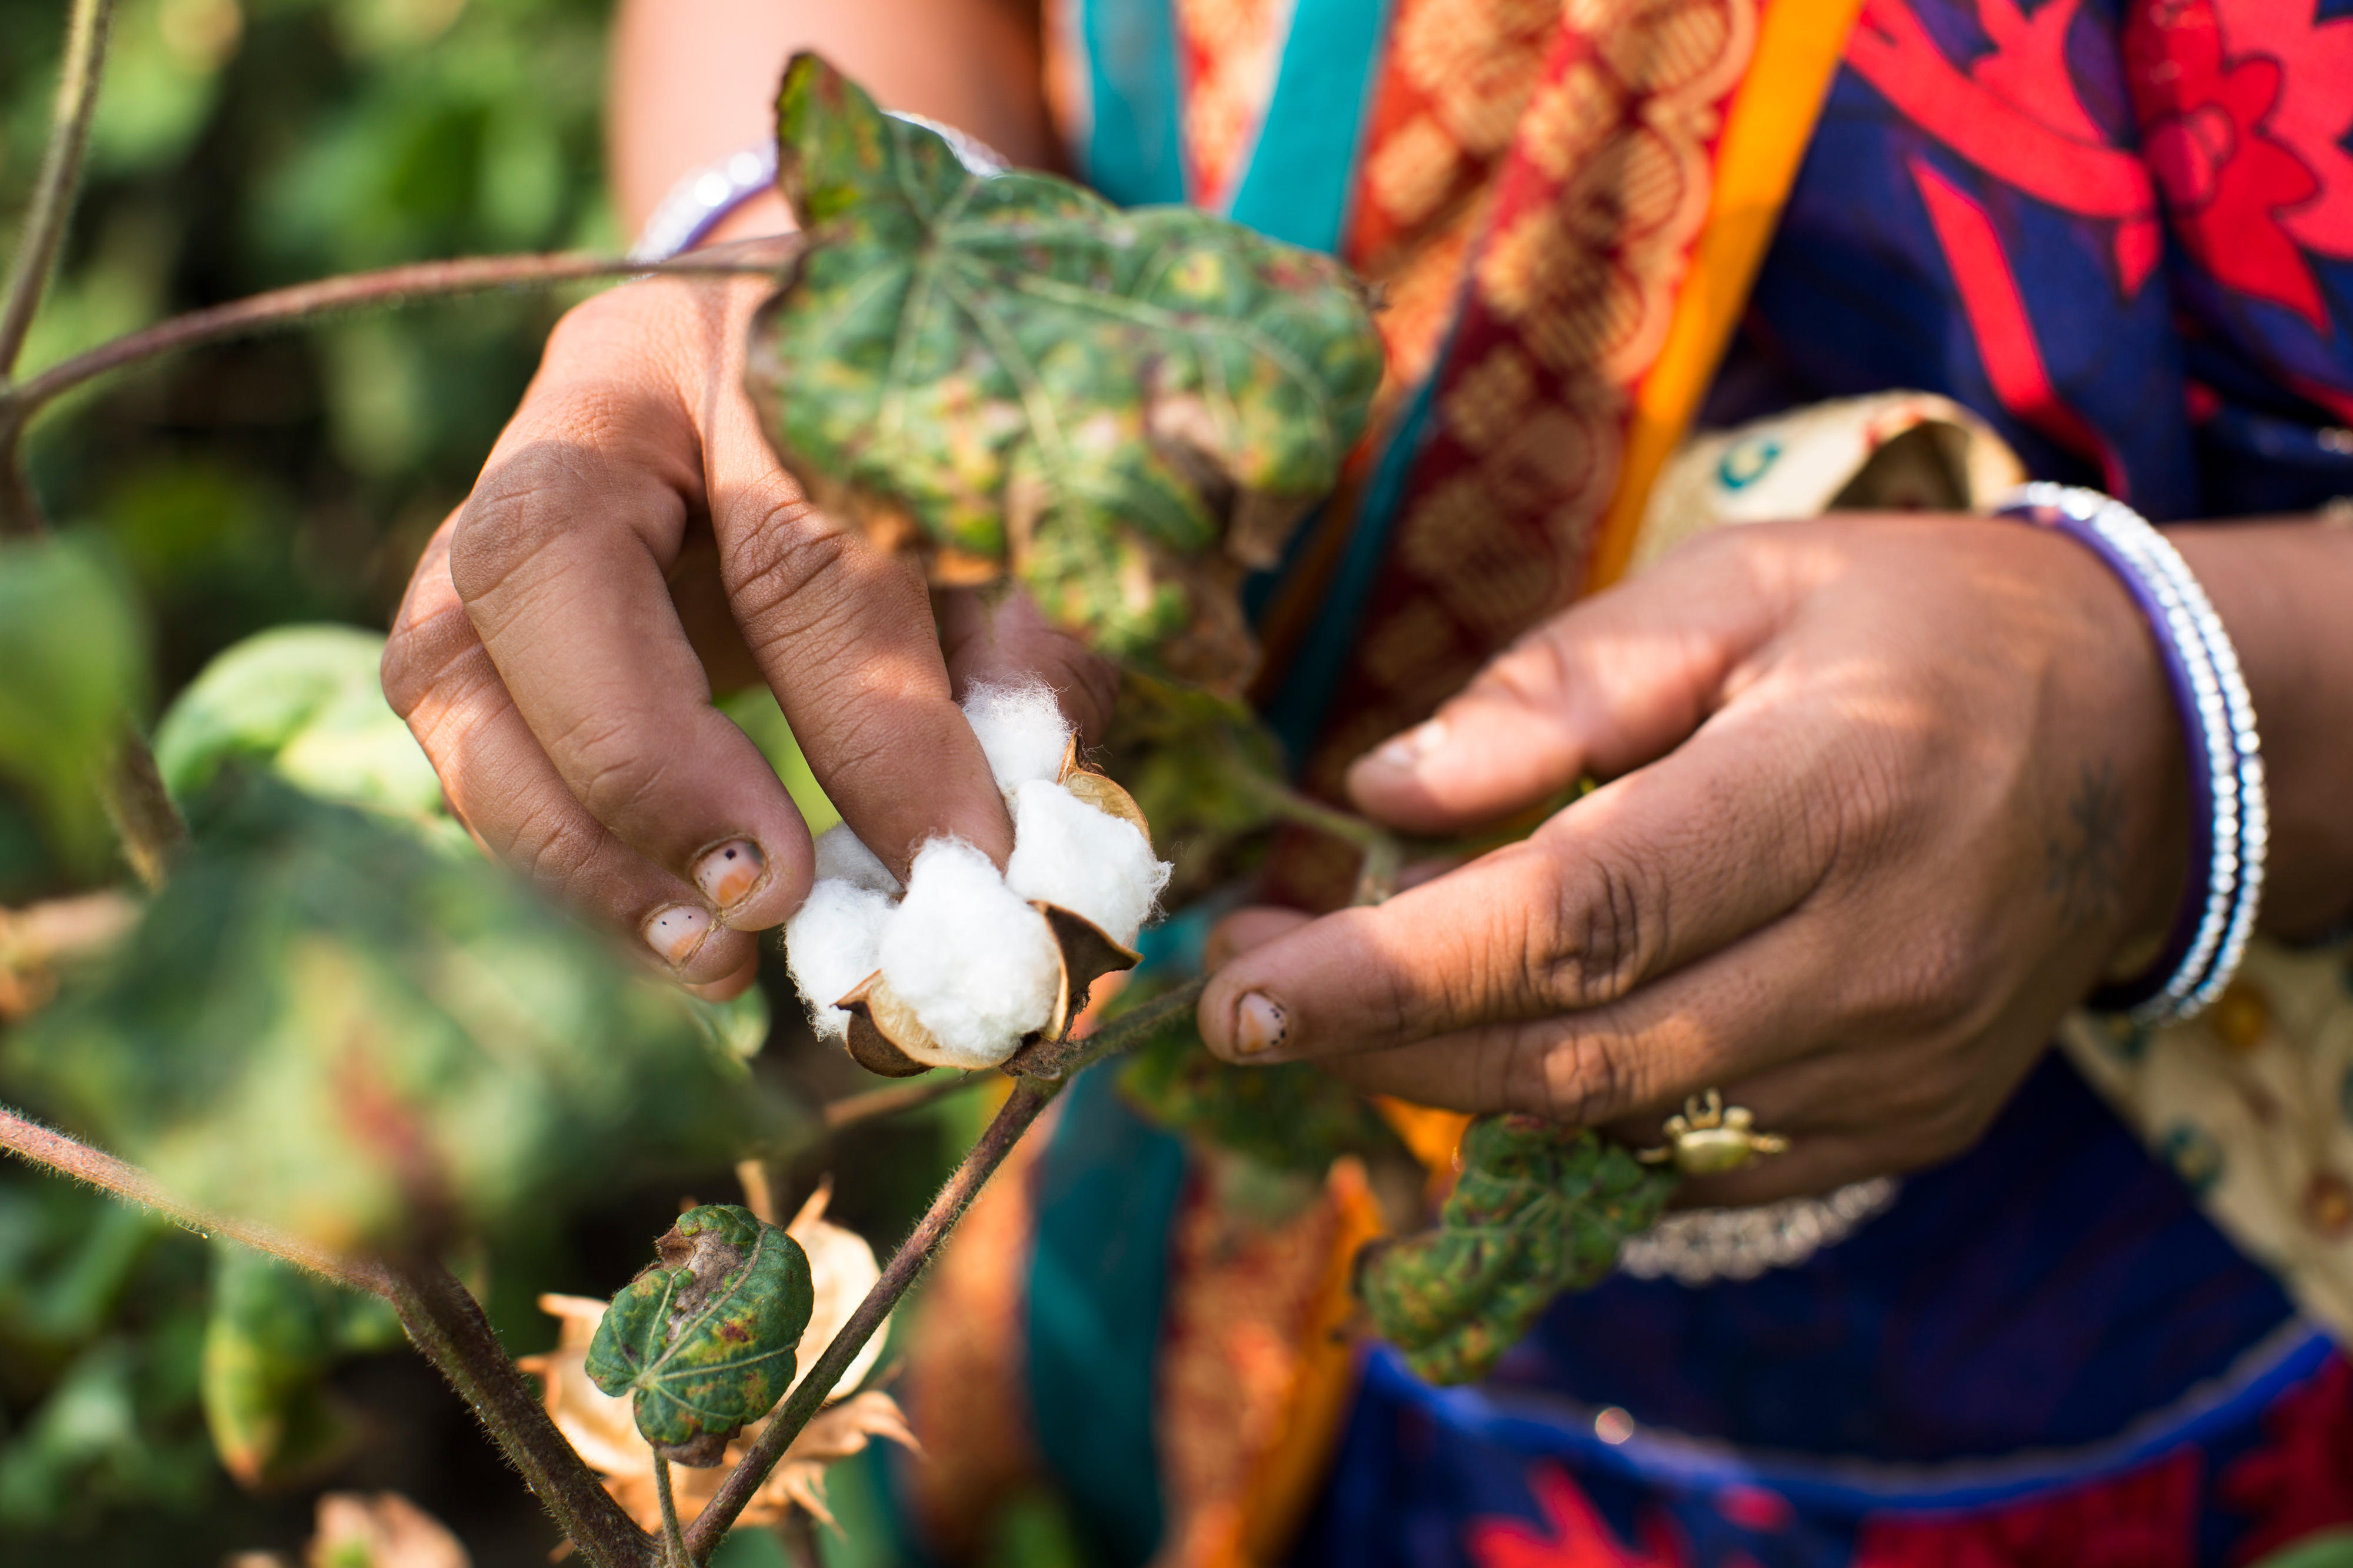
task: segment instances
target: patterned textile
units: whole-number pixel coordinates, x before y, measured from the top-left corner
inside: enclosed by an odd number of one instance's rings
[[[1906,385],[1947,393],[1990,420],[2039,476],[2102,485],[2158,520],[2310,508],[2353,490],[2353,13],[2336,0],[2052,0],[2028,10],[2010,0],[1869,0],[1757,287],[1732,390],[1751,407],[1725,407],[1726,423],[1770,406]]]

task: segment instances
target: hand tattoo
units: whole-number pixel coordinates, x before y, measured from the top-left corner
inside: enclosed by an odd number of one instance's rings
[[[2096,768],[2084,764],[2078,789],[2068,806],[2066,822],[2060,833],[2047,839],[2045,894],[2059,900],[2063,922],[2077,929],[2107,917],[2116,906],[2122,891],[2124,796],[2114,777],[2114,763],[2104,760]]]

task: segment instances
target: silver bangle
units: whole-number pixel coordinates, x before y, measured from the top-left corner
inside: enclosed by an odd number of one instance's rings
[[[2261,901],[2268,842],[2268,804],[2255,713],[2234,647],[2199,581],[2169,541],[2125,503],[2089,489],[2035,482],[2013,491],[1995,508],[2054,526],[2093,549],[2123,579],[2159,641],[2191,754],[2193,789],[2211,807],[2208,865],[2175,930],[2180,954],[2159,984],[2125,1010],[2135,1025],[2151,1026],[2194,1016],[2222,994],[2243,958]]]
[[[737,208],[775,185],[779,167],[776,141],[770,137],[681,177],[659,202],[628,256],[630,260],[651,262],[670,260],[693,248]],[[984,178],[1005,173],[1009,165],[992,148],[955,128],[921,115],[890,110],[892,119],[938,133],[967,171]]]

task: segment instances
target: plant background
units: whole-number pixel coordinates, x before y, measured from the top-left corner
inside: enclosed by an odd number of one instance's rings
[[[58,279],[26,356],[26,372],[170,313],[319,276],[419,259],[514,250],[617,249],[625,240],[604,195],[599,121],[608,0],[124,0],[92,142],[90,184]],[[515,292],[368,317],[171,361],[71,399],[36,429],[33,479],[61,524],[101,536],[153,617],[153,689],[165,702],[215,652],[267,626],[319,619],[385,626],[424,540],[459,500],[526,383],[565,297]],[[535,1506],[424,1362],[404,1349],[344,1363],[334,1386],[363,1413],[368,1437],[354,1459],[309,1487],[258,1498],[240,1492],[214,1459],[196,1400],[210,1258],[204,1240],[13,1162],[0,1161],[0,1559],[132,1565],[210,1563],[238,1549],[299,1550],[320,1486],[397,1489],[453,1526],[480,1564],[544,1563],[554,1536]],[[490,1309],[512,1351],[551,1344],[554,1326],[532,1304],[542,1289],[609,1295],[637,1269],[681,1194],[621,1192],[559,1226],[489,1241]],[[873,1130],[834,1155],[838,1216],[888,1250],[978,1128],[979,1106],[965,1097]],[[58,0],[0,0],[0,235],[11,239],[45,132],[65,9]],[[872,1084],[842,1059],[812,1049],[780,965],[765,976],[781,1024],[762,1065],[811,1100]],[[0,782],[0,903],[19,904],[69,886],[26,803]],[[835,1565],[888,1563],[875,1474],[862,1462],[838,1469],[833,1495],[849,1533],[828,1543]],[[995,1558],[1048,1568],[1071,1555],[1055,1510],[1017,1508]],[[765,1538],[741,1531],[721,1560],[737,1568],[778,1559]],[[704,1199],[735,1199],[733,1177],[715,1170],[695,1188]],[[818,1173],[796,1171],[795,1200]]]

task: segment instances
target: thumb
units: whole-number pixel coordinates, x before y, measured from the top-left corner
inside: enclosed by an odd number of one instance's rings
[[[1736,668],[1777,631],[1792,595],[1767,581],[1753,553],[1711,539],[1637,578],[1553,616],[1499,656],[1429,721],[1389,740],[1352,764],[1346,786],[1359,808],[1377,819],[1413,833],[1456,832],[1536,805],[1588,773],[1610,778],[1662,756],[1692,733],[1720,703]]]

